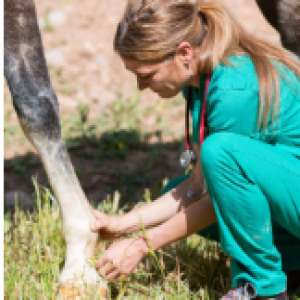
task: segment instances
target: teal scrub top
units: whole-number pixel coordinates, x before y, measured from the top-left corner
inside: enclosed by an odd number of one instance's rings
[[[300,158],[300,80],[294,72],[284,67],[280,68],[284,71],[284,76],[280,78],[280,102],[279,117],[276,121],[273,126],[269,125],[264,131],[256,128],[259,104],[259,90],[258,79],[254,65],[252,61],[248,56],[232,56],[229,61],[234,65],[229,65],[219,64],[213,72],[209,86],[206,99],[206,106],[207,120],[209,128],[209,134],[225,131],[248,136],[275,145],[297,157]],[[200,80],[199,89],[192,87],[190,110],[193,122],[193,141],[199,143],[199,130],[204,93],[206,76],[204,74]],[[187,87],[183,88],[183,94],[186,99]],[[270,116],[269,124],[271,120]]]

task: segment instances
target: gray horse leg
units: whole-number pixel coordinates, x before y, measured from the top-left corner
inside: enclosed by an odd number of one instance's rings
[[[60,276],[61,290],[61,297],[73,296],[69,289],[70,285],[77,285],[76,293],[81,293],[85,282],[88,286],[93,287],[99,282],[103,283],[95,270],[87,263],[87,259],[91,258],[99,240],[99,236],[89,230],[89,224],[94,218],[92,210],[78,182],[61,136],[58,103],[50,82],[42,45],[40,33],[38,28],[34,4],[32,0],[5,0],[4,11],[4,34],[4,67],[5,75],[13,100],[13,104],[17,113],[22,129],[40,155],[56,197],[59,203],[62,217],[63,229],[66,245],[66,256],[65,265]],[[103,294],[103,285],[97,291]]]

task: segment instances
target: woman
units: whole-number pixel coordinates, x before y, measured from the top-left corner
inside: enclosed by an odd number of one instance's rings
[[[222,249],[231,256],[232,289],[223,299],[264,297],[278,299],[286,299],[287,273],[300,269],[300,105],[299,91],[300,62],[286,50],[258,40],[244,31],[229,13],[214,3],[192,4],[186,1],[162,0],[137,0],[129,2],[123,18],[119,24],[115,38],[114,46],[128,70],[136,74],[139,90],[149,88],[164,98],[170,98],[182,91],[186,97],[187,86],[192,87],[190,108],[193,120],[193,149],[199,158],[191,174],[171,181],[159,199],[121,217],[111,217],[96,211],[99,221],[91,225],[91,230],[100,230],[102,239],[111,239],[140,230],[140,221],[146,228],[154,227],[147,232],[148,240],[142,236],[113,243],[97,263],[100,274],[105,274],[108,279],[117,279],[131,272],[148,252],[150,246],[155,250],[197,232],[206,237],[220,241]],[[206,109],[209,134],[201,147],[198,140],[206,74],[212,74],[206,97]],[[203,179],[209,192],[202,197]]]

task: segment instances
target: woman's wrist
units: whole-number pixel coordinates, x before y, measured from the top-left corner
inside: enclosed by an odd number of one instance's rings
[[[151,242],[148,237],[143,234],[142,234],[138,236],[138,238],[140,242],[140,248],[143,254],[143,256],[145,256],[150,252],[148,251],[152,250]]]
[[[201,198],[203,189],[200,179],[202,178],[201,174],[194,174],[180,185],[168,193],[158,199],[139,208],[131,211],[120,217],[119,232],[120,237],[140,231],[142,226],[147,229],[147,228],[154,227],[165,222],[174,216],[179,211],[185,207],[187,207]],[[187,196],[189,191],[191,191],[196,195],[191,198]]]
[[[210,199],[208,194],[203,197],[203,199],[192,204],[176,214],[176,215],[161,225],[151,229],[147,233],[147,240],[151,250],[156,250],[177,241],[201,230],[211,225],[216,222],[216,217],[213,206]]]

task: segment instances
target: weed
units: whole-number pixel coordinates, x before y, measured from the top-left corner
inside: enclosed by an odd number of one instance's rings
[[[55,29],[54,28],[51,23],[49,19],[50,10],[48,9],[44,18],[43,17],[44,28],[42,28],[46,31],[51,32]]]
[[[65,0],[60,0],[59,2],[62,7],[65,7],[67,3],[67,1]]]
[[[15,134],[20,132],[20,126],[12,125],[11,125],[8,123],[12,113],[12,110],[8,109],[4,114],[4,139],[5,143],[11,142],[13,139],[15,135]]]
[[[63,82],[60,87],[60,89],[59,89],[62,94],[69,96],[73,95],[75,93],[75,89],[71,87],[68,83],[64,82]]]

